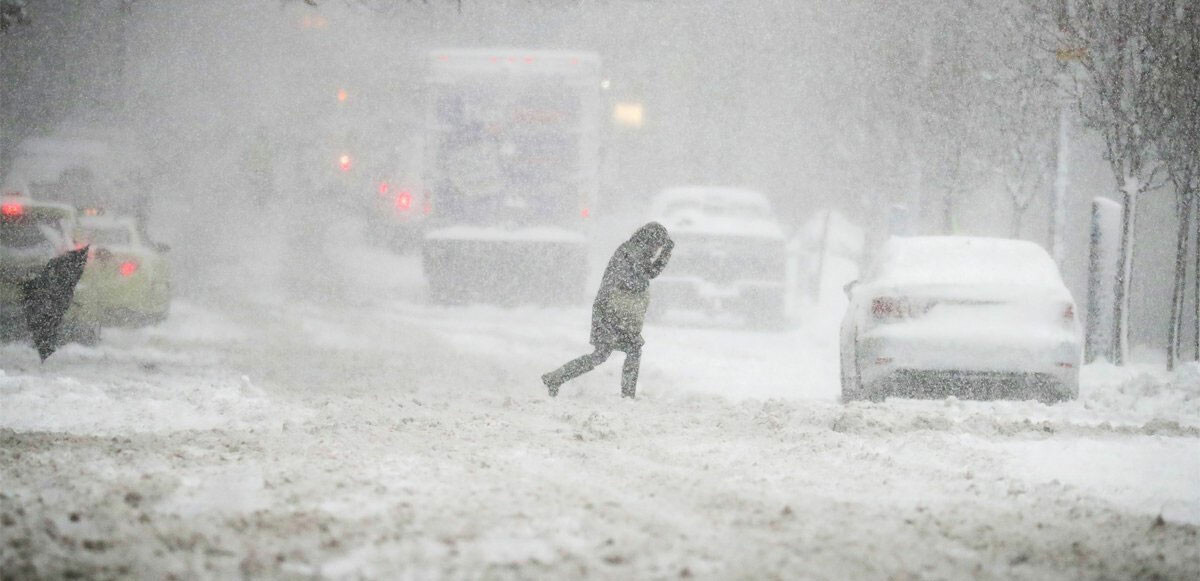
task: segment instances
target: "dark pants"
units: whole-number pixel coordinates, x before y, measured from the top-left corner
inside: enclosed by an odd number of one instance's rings
[[[607,360],[613,351],[612,347],[596,347],[595,351],[570,361],[548,375],[555,384],[562,384],[588,372]],[[627,350],[623,367],[621,389],[623,397],[634,397],[636,389],[640,363],[640,346]]]

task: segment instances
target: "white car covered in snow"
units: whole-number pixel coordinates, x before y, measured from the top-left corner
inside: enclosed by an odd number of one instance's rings
[[[744,315],[751,323],[768,326],[780,324],[784,317],[786,260],[785,237],[765,195],[754,191],[733,187],[671,187],[656,195],[651,206],[651,218],[663,224],[676,242],[670,264],[655,281],[653,288],[652,316],[662,314],[653,310],[672,307],[697,308],[713,313],[730,311]]]
[[[1048,403],[1077,397],[1082,339],[1072,296],[1063,283],[1055,263],[1041,247],[1028,241],[967,237],[911,237],[889,239],[863,279],[846,285],[850,303],[841,328],[842,401],[861,399],[881,400],[889,395],[930,398],[953,396],[968,399],[1037,399]]]

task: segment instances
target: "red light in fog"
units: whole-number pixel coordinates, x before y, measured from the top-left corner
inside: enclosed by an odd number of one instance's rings
[[[875,319],[900,318],[905,316],[905,310],[902,301],[899,299],[887,297],[880,297],[874,299],[871,304],[871,312]]]
[[[425,200],[422,206],[422,210],[425,215],[431,214],[433,206],[431,200],[430,202],[428,191],[425,194]]]
[[[126,277],[130,277],[137,271],[139,266],[136,262],[132,261],[124,261],[119,267],[119,271],[122,276]]]
[[[344,154],[339,157],[338,164],[339,168],[343,171],[348,171],[351,167],[351,159],[349,155]]]
[[[378,188],[379,195],[386,195],[390,190],[390,184],[386,181],[381,181]]]
[[[0,215],[7,217],[18,217],[24,214],[24,208],[22,204],[14,202],[0,204]]]
[[[401,190],[397,195],[394,202],[395,208],[399,211],[406,212],[411,209],[412,199],[411,193],[405,190]]]
[[[1072,322],[1075,317],[1074,309],[1073,305],[1068,304],[1063,312],[1063,320],[1066,322]]]
[[[343,88],[339,88],[336,95],[338,102],[345,102],[348,97],[347,91]]]
[[[581,217],[585,219],[589,218],[590,216],[590,209],[585,207],[581,211]]]

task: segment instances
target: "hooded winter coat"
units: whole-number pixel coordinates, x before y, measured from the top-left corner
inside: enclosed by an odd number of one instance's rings
[[[649,281],[658,276],[667,265],[674,245],[665,227],[656,222],[651,222],[638,229],[630,239],[619,246],[610,260],[604,273],[600,287],[594,301],[590,343],[598,348],[605,348],[625,351],[636,350],[644,343],[641,332],[649,299]]]

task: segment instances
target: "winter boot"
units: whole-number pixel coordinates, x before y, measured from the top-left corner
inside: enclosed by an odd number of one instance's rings
[[[553,398],[557,396],[560,387],[562,383],[558,378],[554,372],[550,372],[541,376],[543,382],[547,388],[549,396]]]
[[[623,367],[621,381],[621,394],[623,398],[635,398],[636,390],[638,379],[640,363],[640,349],[634,349],[627,353]]]

